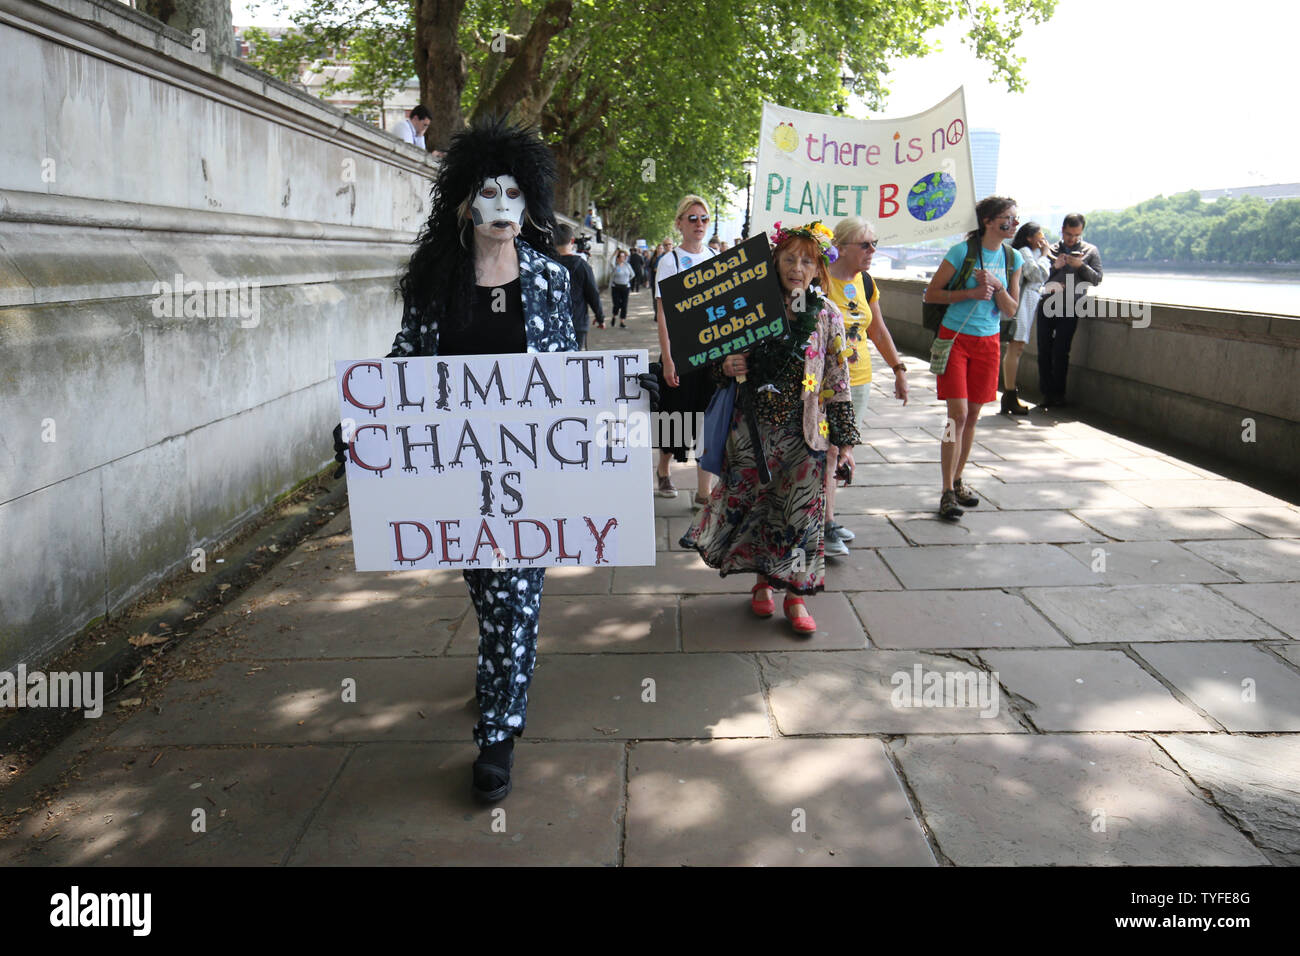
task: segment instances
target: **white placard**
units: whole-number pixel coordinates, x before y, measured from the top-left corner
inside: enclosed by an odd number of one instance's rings
[[[963,89],[958,90],[924,113],[896,119],[866,120],[798,111],[768,103],[763,108],[755,189],[754,232],[769,231],[776,221],[789,228],[820,218],[831,230],[839,220],[851,215],[869,219],[881,244],[910,243],[964,232],[976,226],[974,186]]]
[[[348,448],[346,466],[356,568],[361,571],[461,568],[647,565],[656,563],[651,464],[650,434],[648,398],[635,377],[649,368],[645,349],[615,351],[362,359],[336,362],[336,385]]]

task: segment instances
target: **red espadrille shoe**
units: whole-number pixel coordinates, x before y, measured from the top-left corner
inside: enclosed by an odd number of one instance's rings
[[[797,633],[803,635],[814,633],[817,628],[814,620],[807,610],[802,598],[797,595],[787,595],[783,604],[783,611]],[[798,609],[800,613],[791,615],[792,608]]]
[[[751,588],[751,609],[756,616],[763,617],[769,617],[773,615],[775,610],[775,604],[773,594],[773,588],[768,583],[758,583]],[[759,590],[765,590],[769,593],[764,601],[759,599],[758,594]]]

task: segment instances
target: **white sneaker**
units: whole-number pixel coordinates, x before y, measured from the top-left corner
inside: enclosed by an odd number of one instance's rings
[[[850,551],[847,545],[844,541],[837,537],[831,536],[824,537],[824,553],[826,557],[841,557],[850,555]]]

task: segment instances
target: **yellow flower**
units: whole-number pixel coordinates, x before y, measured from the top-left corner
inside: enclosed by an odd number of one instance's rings
[[[804,377],[803,383],[805,390],[809,392],[815,392],[817,389],[817,380],[813,375],[809,374]]]
[[[820,393],[819,398],[823,401],[834,394],[834,390],[831,388],[824,388]]]
[[[828,436],[829,432],[828,422],[824,420],[819,422],[819,430],[820,434],[824,437]]]

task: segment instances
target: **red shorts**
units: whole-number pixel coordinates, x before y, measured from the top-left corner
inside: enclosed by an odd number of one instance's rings
[[[1001,357],[999,335],[976,337],[964,333],[958,334],[946,327],[941,327],[938,334],[941,339],[955,339],[944,374],[937,377],[937,398],[942,399],[965,399],[972,404],[992,403],[997,397],[997,384]]]

